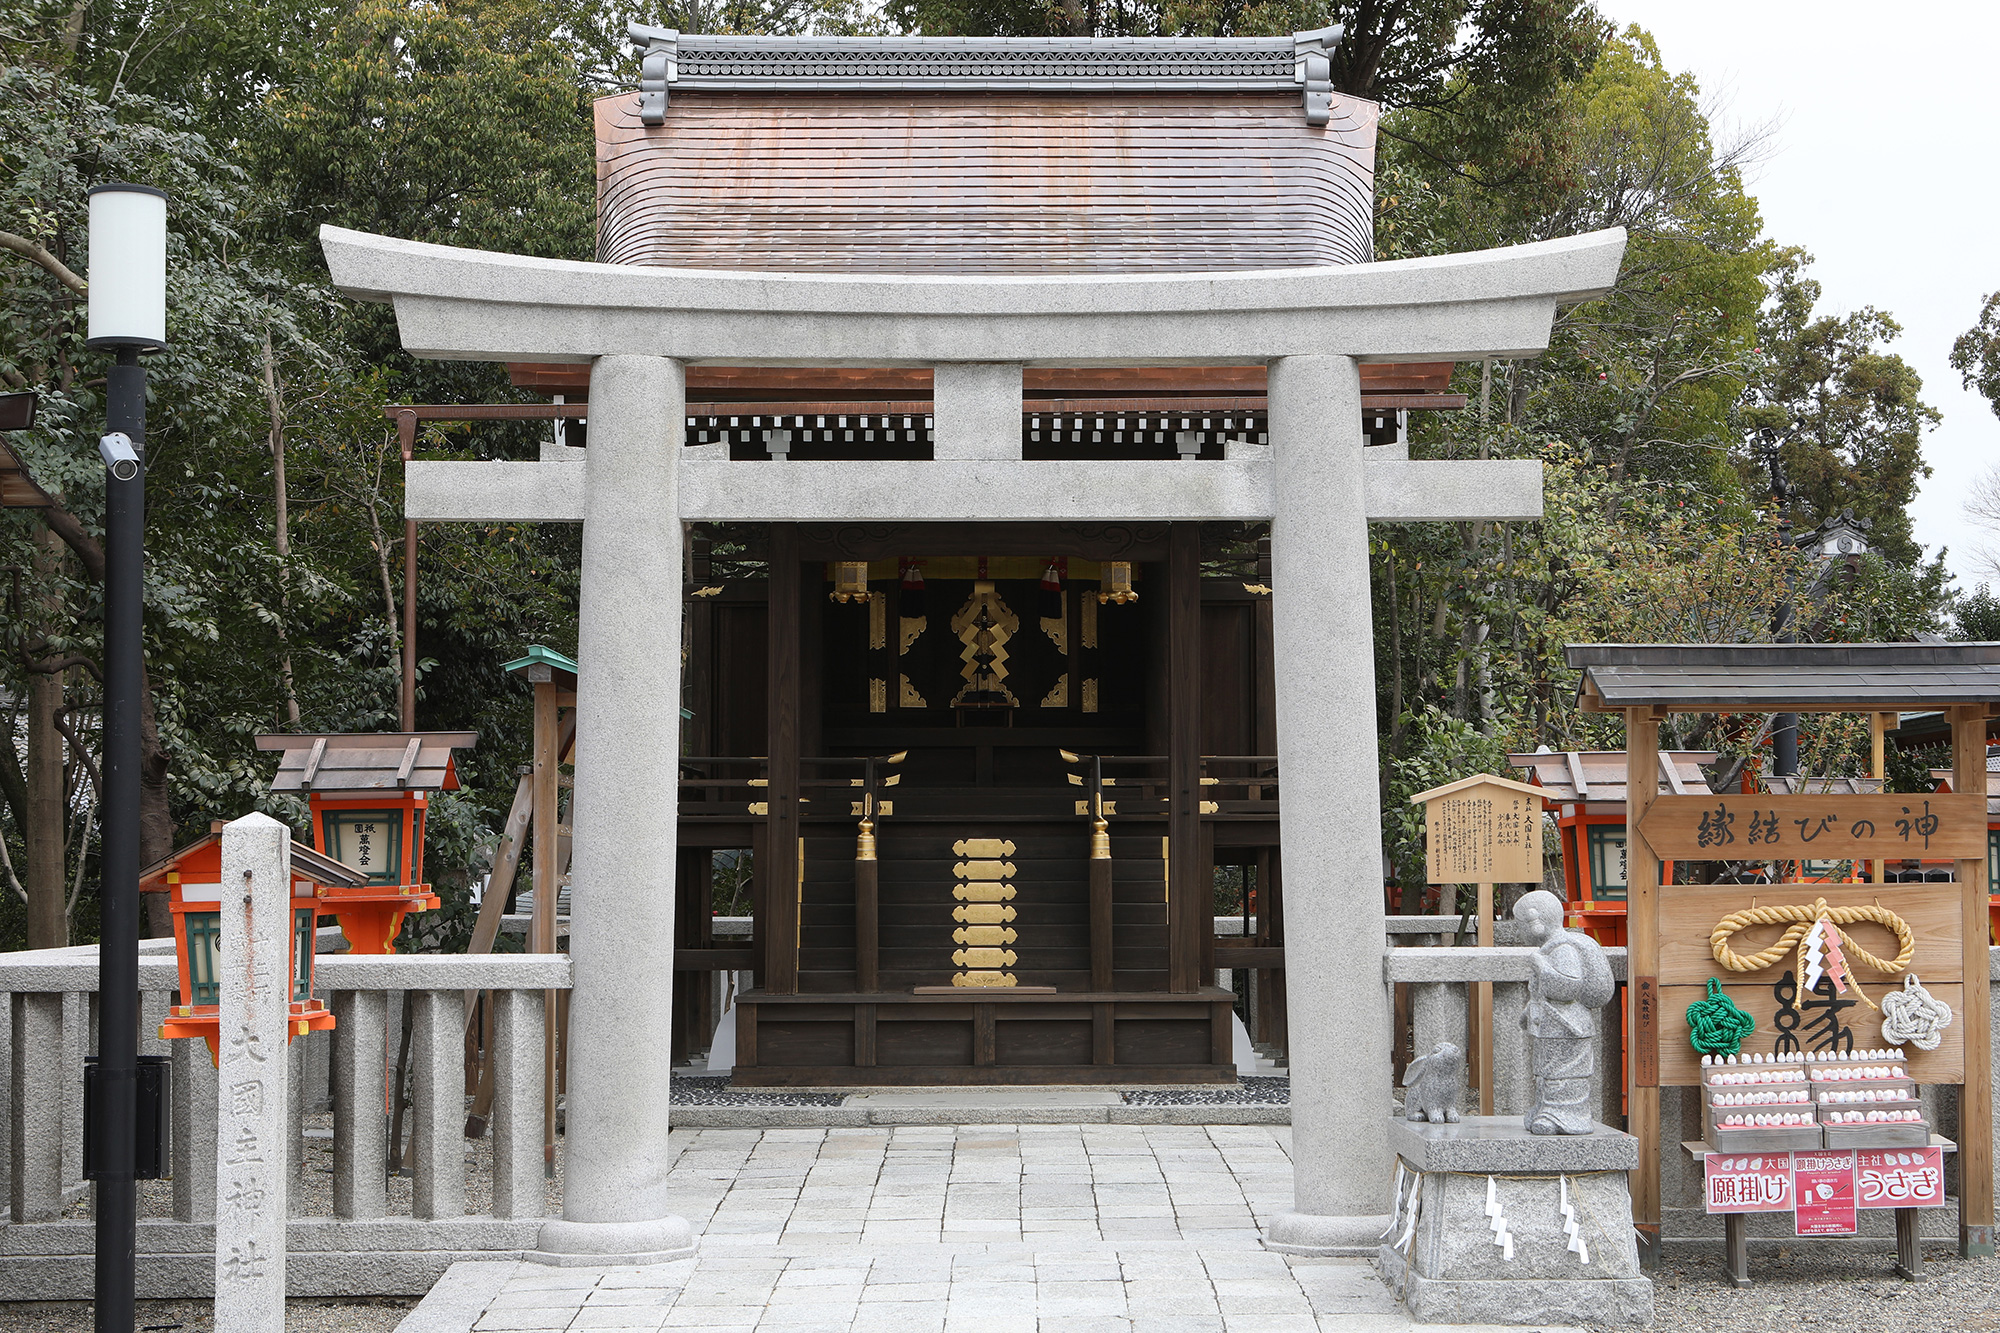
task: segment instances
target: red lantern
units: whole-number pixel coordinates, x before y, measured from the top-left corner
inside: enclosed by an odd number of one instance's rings
[[[222,825],[217,822],[206,837],[175,852],[141,873],[140,891],[168,893],[180,983],[179,1004],[172,1006],[159,1034],[164,1039],[203,1037],[215,1057],[219,1051]],[[291,848],[293,930],[290,974],[293,980],[287,1038],[334,1027],[334,1017],[313,994],[316,928],[321,896],[330,889],[355,888],[365,883],[365,876],[294,841]]]
[[[307,792],[315,842],[321,853],[363,874],[364,883],[351,887],[327,886],[322,889],[320,910],[335,915],[354,954],[390,954],[407,914],[435,908],[442,902],[423,879],[425,823],[430,792],[459,789],[452,750],[474,745],[475,732],[324,735],[267,735],[256,738],[259,749],[283,752],[272,790]]]

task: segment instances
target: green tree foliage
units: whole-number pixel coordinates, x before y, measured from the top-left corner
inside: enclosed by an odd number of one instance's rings
[[[1978,320],[1972,328],[1955,340],[1950,355],[1950,365],[1961,374],[1965,388],[1978,392],[1987,399],[1996,414],[2000,414],[2000,291],[1985,297]]]
[[[1845,316],[1816,313],[1821,286],[1803,275],[1804,256],[1793,253],[1774,271],[1770,299],[1760,324],[1764,363],[1741,413],[1760,458],[1777,457],[1794,490],[1794,508],[1804,523],[1817,523],[1848,509],[1872,522],[1872,546],[1898,564],[1914,564],[1920,552],[1906,513],[1919,481],[1931,474],[1920,453],[1923,435],[1942,418],[1921,399],[1922,381],[1911,366],[1885,346],[1901,334],[1900,326],[1888,315],[1869,307]]]

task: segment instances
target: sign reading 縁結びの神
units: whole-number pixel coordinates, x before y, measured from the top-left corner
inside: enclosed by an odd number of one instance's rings
[[[1934,860],[1986,857],[1987,815],[1985,795],[1724,794],[1658,797],[1642,817],[1640,831],[1656,856],[1669,860],[1901,859],[1913,857]]]

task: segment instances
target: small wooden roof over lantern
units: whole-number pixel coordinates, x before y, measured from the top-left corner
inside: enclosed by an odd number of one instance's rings
[[[177,850],[141,872],[139,891],[168,893],[180,983],[179,1004],[171,1007],[159,1034],[164,1039],[203,1037],[214,1055],[218,1046],[220,983],[217,958],[221,936],[222,825],[218,822],[205,837]],[[293,840],[290,853],[293,916],[291,974],[294,980],[287,1037],[334,1026],[334,1017],[313,994],[317,918],[321,896],[331,891],[356,889],[366,884],[367,875]]]
[[[476,732],[280,734],[258,736],[257,748],[282,754],[272,791],[307,793],[318,851],[364,873],[365,883],[354,887],[330,887],[322,893],[323,909],[335,915],[356,954],[390,953],[407,913],[438,907],[441,901],[423,880],[425,822],[430,792],[460,788],[453,752],[476,744]]]
[[[1427,877],[1431,883],[1539,883],[1542,878],[1542,840],[1540,818],[1544,793],[1533,785],[1482,773],[1412,796],[1411,802],[1425,806]]]

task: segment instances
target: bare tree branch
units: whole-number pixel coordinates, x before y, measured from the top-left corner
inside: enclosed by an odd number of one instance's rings
[[[87,283],[41,245],[31,239],[0,229],[0,250],[12,251],[36,263],[79,296],[87,293]]]

